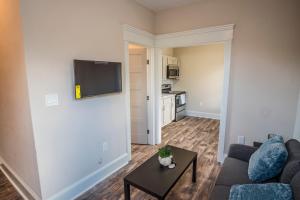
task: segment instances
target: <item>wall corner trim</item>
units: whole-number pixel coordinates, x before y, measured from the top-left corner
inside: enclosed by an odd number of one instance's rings
[[[128,164],[129,160],[129,157],[127,153],[125,153],[119,157],[109,163],[105,165],[101,168],[83,178],[54,195],[49,198],[46,199],[49,200],[53,200],[70,199],[74,199],[78,197],[87,191],[100,182],[104,180],[111,175],[117,171],[121,168]]]
[[[220,120],[220,114],[212,113],[203,112],[195,111],[187,110],[186,113],[187,116],[196,117],[206,118]]]

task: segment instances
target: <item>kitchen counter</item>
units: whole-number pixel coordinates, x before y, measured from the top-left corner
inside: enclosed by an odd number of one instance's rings
[[[161,98],[166,98],[175,97],[175,94],[172,94],[162,93]]]

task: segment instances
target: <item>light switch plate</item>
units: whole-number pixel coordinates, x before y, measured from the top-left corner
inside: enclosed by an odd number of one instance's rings
[[[49,94],[45,95],[45,105],[48,107],[52,106],[56,106],[59,105],[58,94]]]
[[[245,136],[238,136],[238,144],[245,144]]]
[[[103,151],[104,152],[108,151],[108,143],[107,142],[103,142],[103,147],[102,145]]]

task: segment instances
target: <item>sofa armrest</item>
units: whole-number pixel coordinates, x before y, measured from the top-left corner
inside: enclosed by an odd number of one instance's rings
[[[231,146],[230,144],[229,154],[228,152],[228,157],[234,158],[247,162],[249,162],[251,155],[259,148],[250,146],[239,144],[232,144]]]

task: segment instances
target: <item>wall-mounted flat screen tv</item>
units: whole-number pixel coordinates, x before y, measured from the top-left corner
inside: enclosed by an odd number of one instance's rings
[[[96,61],[78,60],[74,60],[75,82],[75,98],[78,99],[104,94],[110,93],[121,92],[122,90],[122,82],[121,63],[117,62]]]

